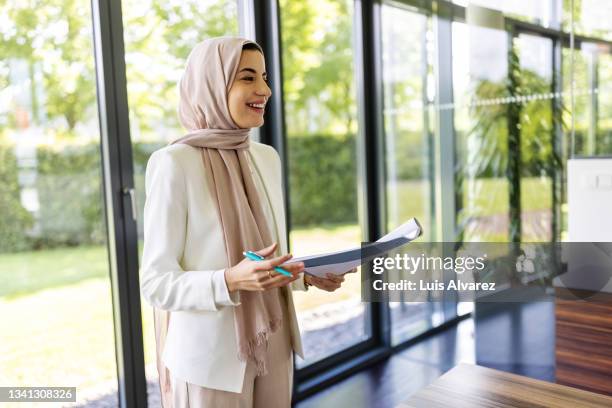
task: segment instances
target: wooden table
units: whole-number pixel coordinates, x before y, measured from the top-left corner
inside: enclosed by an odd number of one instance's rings
[[[406,401],[400,404],[397,408],[436,408],[440,407],[465,408],[476,408],[489,407],[502,408],[506,407],[519,408],[534,408],[538,407],[553,408],[565,407],[570,408],[612,408],[612,397],[598,394],[566,386],[533,379],[475,365],[460,364],[443,375],[431,384],[418,392]]]
[[[556,365],[556,382],[562,384],[612,396],[612,294],[601,292],[591,292],[576,290],[569,291],[561,288],[556,288],[555,314],[556,318],[556,338],[555,345]],[[589,301],[577,301],[574,294],[579,294]]]

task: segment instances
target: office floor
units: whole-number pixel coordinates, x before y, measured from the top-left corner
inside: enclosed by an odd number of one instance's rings
[[[472,317],[464,320],[442,332],[428,338],[394,355],[390,358],[356,374],[296,404],[296,408],[333,408],[340,407],[363,408],[392,408],[421,388],[426,386],[460,362],[476,364],[548,381],[554,381],[554,344],[555,336],[554,303],[548,298],[546,301],[527,303],[477,303]],[[116,393],[81,405],[88,408],[104,408],[117,406]],[[148,382],[150,407],[159,406],[158,383]]]
[[[426,386],[460,362],[477,364],[548,381],[554,381],[554,302],[547,300],[543,302],[491,304],[477,305],[473,317],[462,321],[456,325],[411,347],[372,367],[356,374],[296,404],[296,408],[320,408],[346,406],[353,408],[387,408],[394,407],[422,387]]]

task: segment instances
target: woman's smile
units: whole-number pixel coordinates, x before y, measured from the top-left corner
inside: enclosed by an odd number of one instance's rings
[[[264,111],[265,103],[265,101],[261,100],[263,101],[258,101],[247,103],[246,104],[249,109],[250,110],[260,115],[263,115]]]

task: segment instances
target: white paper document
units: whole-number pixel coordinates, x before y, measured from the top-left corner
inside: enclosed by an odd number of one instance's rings
[[[287,263],[304,262],[305,266],[304,272],[315,276],[324,277],[328,273],[339,275],[343,274],[356,267],[376,257],[382,256],[389,251],[401,246],[419,237],[422,233],[422,228],[416,219],[412,218],[375,242],[355,248],[340,251],[293,258]]]

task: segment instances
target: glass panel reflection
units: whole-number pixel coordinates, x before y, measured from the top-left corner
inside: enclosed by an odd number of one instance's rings
[[[108,406],[118,406],[117,376],[111,290],[101,181],[100,138],[97,111],[90,3],[64,0],[38,2],[34,9],[29,2],[1,2],[0,9],[3,41],[0,50],[0,317],[0,384],[7,386],[77,386],[77,403],[84,404],[88,402]]]
[[[456,158],[457,162],[456,184],[461,198],[458,202],[457,225],[458,239],[467,242],[473,241],[504,242],[510,238],[509,193],[510,184],[506,176],[508,164],[508,108],[505,98],[511,96],[507,86],[508,70],[508,35],[505,31],[468,25],[454,22],[453,27],[453,48],[452,52],[453,72],[453,92],[455,103]]]
[[[432,236],[433,195],[432,170],[433,165],[431,124],[434,114],[432,102],[436,99],[432,63],[434,56],[433,34],[428,26],[429,20],[426,16],[389,5],[383,5],[381,12],[384,109],[387,222],[387,232],[398,226],[410,218],[416,217],[423,226],[424,234],[421,240],[430,240]],[[441,303],[390,302],[390,309],[392,328],[392,344],[397,344],[413,337],[442,322]]]
[[[556,24],[556,19],[559,14],[560,4],[555,0],[540,1],[524,0],[453,0],[453,2],[465,7],[471,6],[475,6],[503,12],[505,15],[519,19],[529,21],[546,27],[551,26]]]
[[[563,2],[562,25],[564,31],[569,32],[571,29],[571,12],[572,14],[571,4],[573,4],[574,33],[610,40],[612,38],[612,31],[610,28],[610,21],[612,21],[612,2],[605,0],[575,0],[572,2],[565,0]]]
[[[353,2],[348,0],[327,0],[316,2],[280,0],[280,7],[285,109],[289,171],[290,213],[290,240],[291,252],[296,255],[316,253],[360,245],[361,237],[358,215],[357,161],[355,144],[357,129],[352,42]],[[361,300],[359,274],[350,274],[341,289],[331,293],[312,288],[308,293],[293,292],[302,336],[306,360],[297,359],[297,367],[314,362],[365,339],[369,336],[365,323],[365,307]]]
[[[521,35],[513,40],[518,62],[518,85],[521,89],[518,97],[520,140],[520,198],[521,220],[521,240],[525,242],[551,241],[554,236],[553,225],[553,181],[556,174],[561,171],[560,158],[556,151],[556,133],[553,122],[552,111],[553,103],[560,97],[553,92],[552,51],[552,40],[528,35]]]
[[[227,35],[239,35],[237,1],[211,1],[191,0],[181,1],[141,0],[123,2],[123,13],[126,69],[135,185],[138,206],[139,250],[142,254],[143,219],[145,195],[144,182],[146,165],[151,153],[182,135],[184,131],[179,122],[176,112],[178,104],[177,84],[183,71],[188,54],[195,45],[206,38]],[[142,312],[144,340],[145,364],[150,406],[160,406],[158,379],[155,352],[155,337],[153,325],[153,312],[147,301],[142,301]]]

